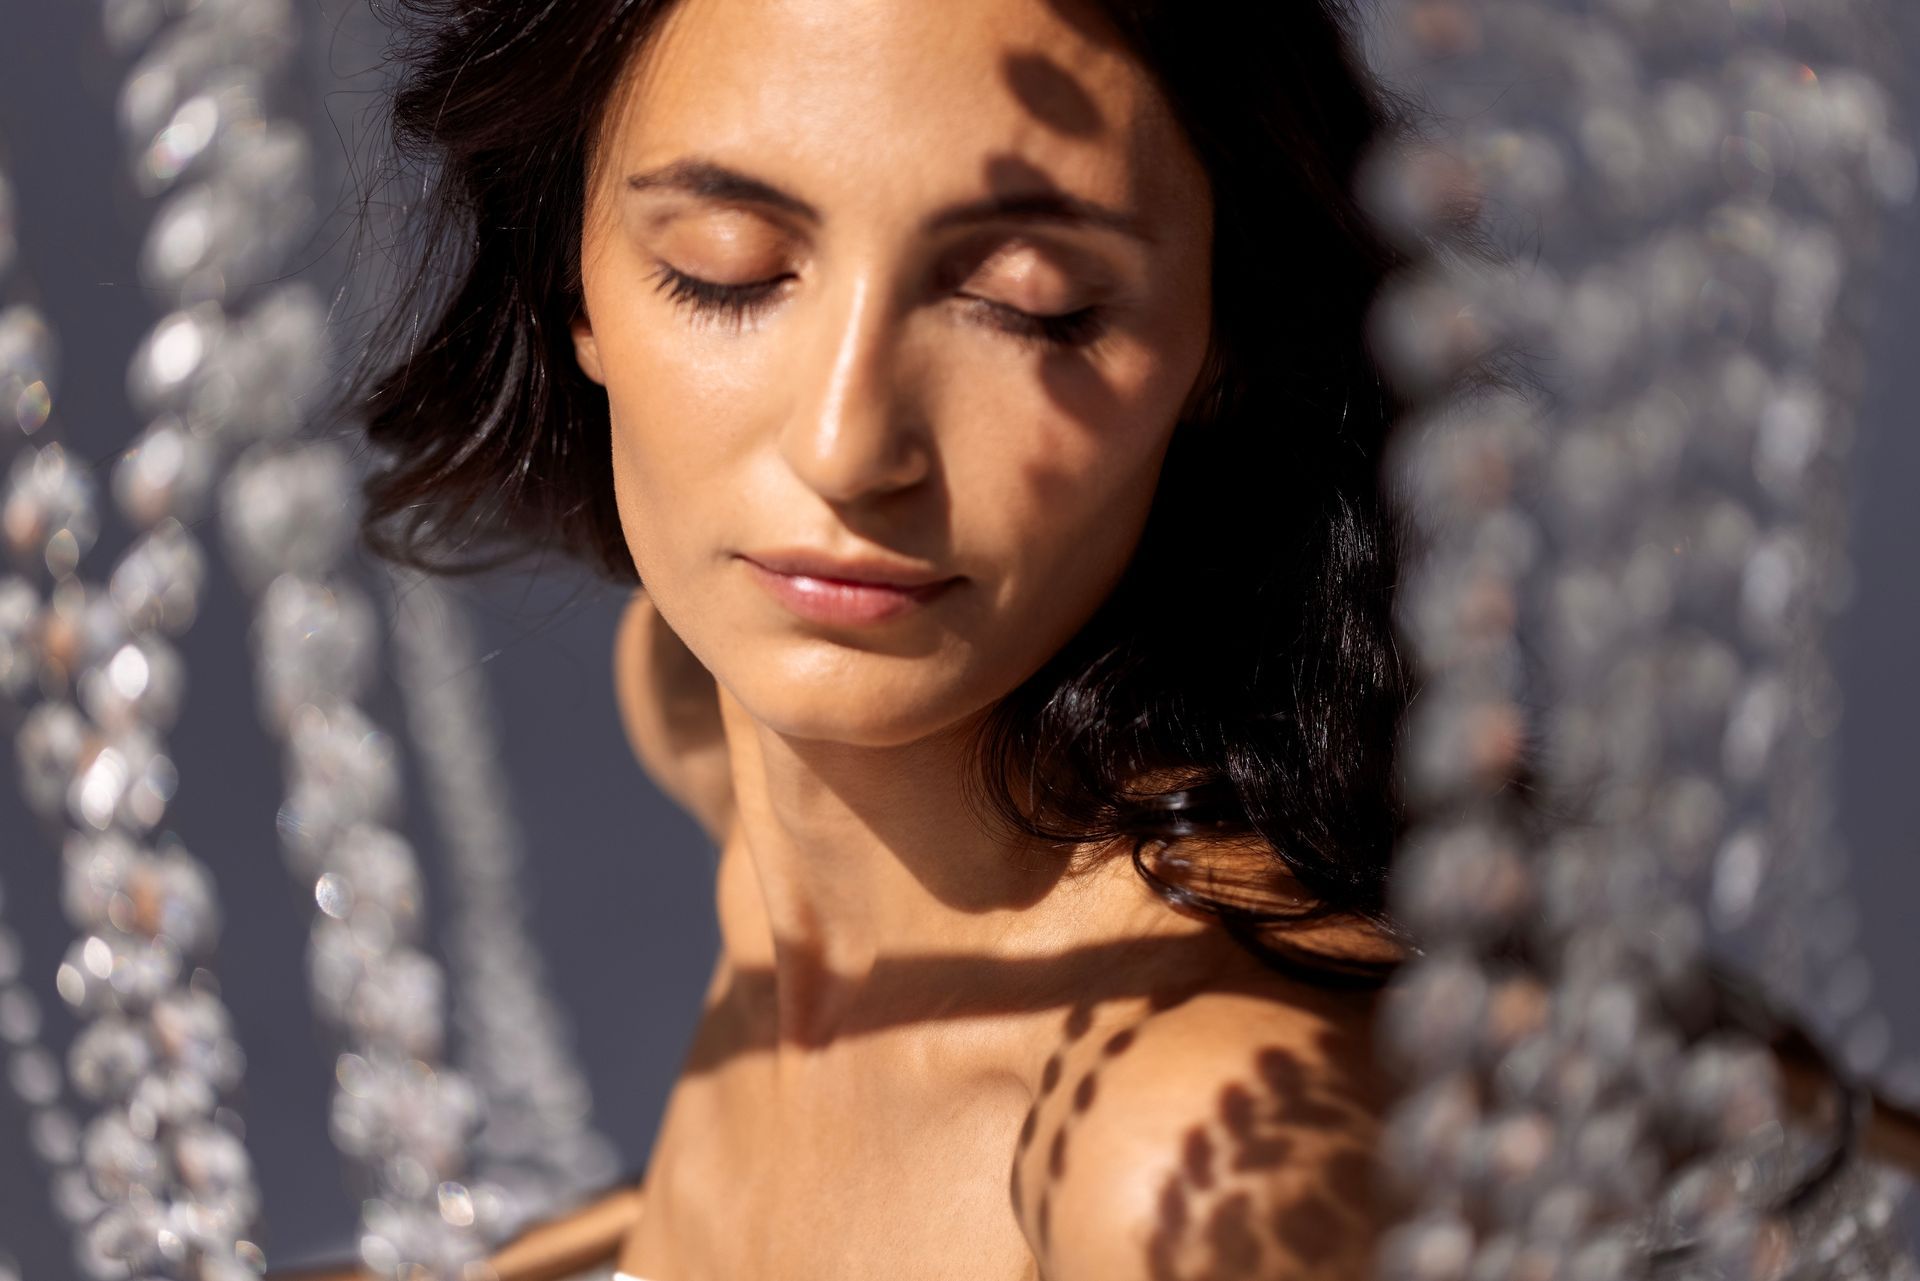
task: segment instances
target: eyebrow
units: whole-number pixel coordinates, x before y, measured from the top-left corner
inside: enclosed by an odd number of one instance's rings
[[[929,232],[994,221],[1047,223],[1117,231],[1143,241],[1152,239],[1137,215],[1058,190],[1041,190],[1023,193],[998,194],[945,207],[927,218],[923,226]],[[652,170],[628,175],[627,186],[632,192],[666,190],[716,202],[754,205],[783,212],[818,227],[824,220],[818,210],[805,201],[761,179],[713,161],[687,157]]]

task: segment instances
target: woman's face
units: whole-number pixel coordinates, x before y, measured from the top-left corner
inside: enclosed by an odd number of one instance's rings
[[[634,563],[663,618],[749,713],[783,734],[869,746],[896,746],[958,724],[1011,690],[1057,652],[1111,591],[1136,547],[1172,432],[1200,372],[1208,338],[1211,210],[1206,177],[1149,78],[1086,3],[1051,0],[681,0],[643,50],[603,120],[583,231],[584,314],[574,331],[581,367],[608,390],[617,506]],[[888,578],[935,583],[919,594],[831,581]]]

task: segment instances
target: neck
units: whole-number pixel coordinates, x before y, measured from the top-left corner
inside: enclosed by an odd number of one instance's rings
[[[1123,855],[1081,875],[1068,876],[1068,854],[1031,843],[1012,843],[983,824],[965,798],[969,721],[913,743],[877,748],[786,737],[757,722],[723,688],[721,702],[737,809],[730,842],[746,858],[766,930],[722,919],[726,945],[736,971],[770,973],[779,1045],[822,1046],[854,1027],[885,1020],[893,1012],[874,1009],[904,994],[874,980],[882,967],[897,979],[903,967],[964,961],[951,973],[981,976],[965,986],[1065,987],[1076,961],[1151,933],[1191,938],[1198,927],[1153,899]],[[960,1003],[980,992],[929,992],[922,981],[912,999]],[[995,999],[1046,1002],[1044,991],[1031,990]],[[731,908],[723,887],[722,918]]]

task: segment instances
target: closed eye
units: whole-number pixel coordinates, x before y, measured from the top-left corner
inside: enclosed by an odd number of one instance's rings
[[[737,332],[772,303],[781,285],[794,278],[791,273],[744,284],[723,284],[696,277],[663,263],[648,278],[656,281],[656,289],[697,315],[712,319]],[[1106,309],[1094,304],[1066,313],[1039,315],[979,296],[960,294],[981,322],[1028,345],[1056,348],[1082,347],[1096,340],[1107,328]]]

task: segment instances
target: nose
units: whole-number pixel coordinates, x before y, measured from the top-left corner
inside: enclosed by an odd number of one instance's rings
[[[838,298],[826,299],[814,342],[804,344],[794,382],[798,390],[779,444],[789,466],[814,491],[834,503],[850,503],[910,487],[924,478],[931,469],[930,445],[898,357],[898,332],[883,291],[872,276],[862,275],[850,279]]]

